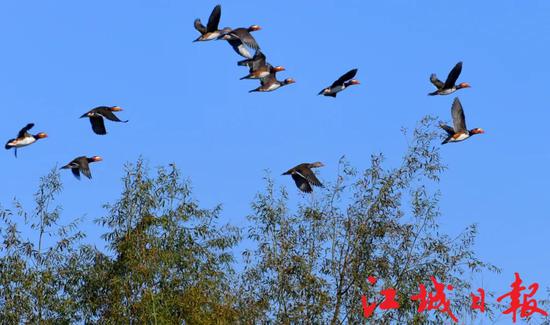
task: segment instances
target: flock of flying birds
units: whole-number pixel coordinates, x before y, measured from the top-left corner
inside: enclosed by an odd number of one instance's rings
[[[260,86],[249,92],[270,92],[295,82],[291,77],[280,81],[276,77],[277,72],[286,70],[281,66],[273,66],[266,61],[266,57],[251,32],[257,31],[261,29],[259,25],[253,25],[247,28],[238,28],[234,29],[227,27],[222,29],[218,27],[221,16],[221,6],[217,5],[211,13],[206,27],[199,18],[194,21],[194,27],[201,35],[193,42],[200,42],[216,40],[226,40],[234,50],[245,59],[238,62],[238,66],[248,66],[249,74],[240,79],[255,79],[260,81]],[[459,99],[455,98],[452,104],[451,112],[453,126],[441,124],[440,126],[448,135],[442,143],[457,142],[465,140],[474,135],[484,133],[483,129],[477,128],[469,130],[466,126],[464,111]],[[283,175],[290,175],[300,190],[307,193],[313,192],[312,186],[323,186],[311,169],[325,166],[320,162],[302,163],[286,171]],[[129,122],[120,120],[114,113],[123,110],[117,106],[99,106],[82,115],[81,118],[89,118],[93,132],[99,135],[106,135],[106,131],[103,118],[116,122]],[[458,62],[450,72],[444,82],[438,79],[436,74],[431,74],[430,81],[437,89],[427,95],[449,95],[460,89],[471,87],[467,82],[456,84],[462,70],[462,62]],[[29,123],[19,131],[17,137],[8,141],[5,146],[6,150],[13,148],[17,158],[17,149],[34,143],[40,139],[46,138],[47,134],[43,132],[33,135],[28,132],[35,124]],[[358,69],[352,69],[340,77],[329,86],[321,90],[318,94],[335,98],[337,94],[350,86],[360,84],[355,78]],[[101,161],[102,157],[96,156],[89,157],[81,156],[74,159],[61,169],[70,169],[75,177],[80,179],[80,173],[91,179],[89,163]],[[254,55],[250,54],[254,50]]]

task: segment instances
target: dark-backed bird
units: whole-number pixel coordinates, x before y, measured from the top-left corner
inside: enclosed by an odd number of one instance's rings
[[[291,175],[297,186],[301,191],[308,193],[312,193],[312,185],[314,186],[323,187],[322,183],[318,180],[316,176],[312,170],[312,168],[317,168],[325,166],[320,162],[316,162],[312,163],[303,163],[296,166],[290,169],[281,175]]]
[[[92,177],[91,172],[89,167],[89,163],[95,162],[102,161],[102,158],[98,156],[87,157],[85,156],[81,156],[74,159],[65,166],[61,167],[61,169],[70,169],[74,176],[78,179],[80,179],[80,173],[84,174],[87,178],[91,179]]]
[[[260,79],[268,77],[270,73],[275,77],[277,72],[284,71],[285,69],[284,67],[280,66],[273,67],[271,64],[267,63],[265,55],[263,54],[261,50],[258,50],[252,59],[246,59],[238,62],[238,65],[243,66],[249,67],[249,74],[241,78],[241,80],[246,79]]]
[[[219,38],[222,34],[231,30],[230,28],[226,28],[223,30],[219,30],[218,27],[221,15],[221,5],[217,5],[212,11],[211,13],[206,27],[202,24],[199,18],[195,19],[194,24],[195,29],[201,33],[201,36],[194,40],[193,42],[206,41],[215,40]]]
[[[447,138],[441,143],[444,144],[451,142],[457,142],[465,140],[473,135],[478,134],[484,133],[484,130],[480,128],[477,128],[470,130],[467,129],[464,112],[460,101],[457,96],[454,100],[452,106],[451,111],[453,122],[453,127],[444,124],[440,124],[440,127],[447,132]]]
[[[125,123],[129,120],[121,120],[113,113],[124,110],[118,106],[99,106],[89,111],[81,116],[80,118],[89,117],[93,132],[100,135],[104,135],[107,133],[105,127],[103,117],[111,121],[117,122],[121,122]]]
[[[335,98],[338,92],[343,90],[352,85],[356,85],[360,83],[359,81],[354,78],[358,70],[356,69],[352,69],[343,75],[338,79],[330,86],[325,88],[318,93],[318,95],[330,96]]]
[[[16,138],[8,140],[5,146],[5,149],[9,149],[14,148],[15,157],[17,157],[17,149],[21,147],[27,146],[35,142],[40,139],[47,137],[47,134],[43,132],[33,135],[28,132],[34,125],[33,123],[29,123],[24,127],[20,130]]]
[[[459,89],[472,87],[468,83],[464,82],[460,83],[461,84],[455,85],[457,80],[460,75],[462,68],[462,62],[458,62],[453,68],[448,75],[445,84],[437,78],[436,74],[432,73],[430,77],[430,81],[437,89],[437,90],[428,94],[428,95],[432,96],[437,95],[447,95],[452,93]]]
[[[261,85],[255,89],[248,91],[251,92],[270,92],[278,89],[282,87],[296,82],[295,81],[294,79],[290,78],[285,79],[282,81],[277,80],[274,73],[270,73],[267,77],[263,78],[260,79],[260,81]]]
[[[218,39],[226,40],[237,53],[242,56],[248,59],[252,59],[254,57],[250,53],[249,48],[256,51],[260,49],[260,48],[254,37],[251,34],[251,32],[260,30],[262,28],[257,25],[253,25],[247,28],[239,28],[224,32]]]

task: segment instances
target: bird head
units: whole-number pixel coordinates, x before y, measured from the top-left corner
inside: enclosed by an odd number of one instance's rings
[[[91,156],[91,161],[94,162],[102,161],[103,159],[99,156],[93,156],[92,158]]]
[[[37,139],[47,138],[49,136],[45,133],[43,132],[41,132],[39,133],[35,136]]]
[[[284,84],[290,84],[295,83],[295,80],[292,78],[288,78],[284,80]]]
[[[114,112],[118,111],[122,111],[123,109],[121,107],[117,106],[113,106],[109,109],[112,111],[116,111]]]
[[[471,129],[470,134],[482,134],[486,132],[482,129],[480,128],[476,128],[472,130]]]
[[[460,83],[457,87],[458,89],[465,88],[469,88],[471,87],[469,83],[465,82]]]
[[[273,71],[276,72],[284,71],[287,70],[283,67],[281,66],[277,66],[273,68]]]
[[[247,29],[251,32],[261,30],[261,27],[258,25],[253,25],[251,26]]]
[[[324,167],[325,165],[321,162],[313,162],[315,163],[310,164],[310,168],[315,168]]]
[[[360,84],[359,80],[355,79],[353,79],[350,81],[350,85],[356,85]]]

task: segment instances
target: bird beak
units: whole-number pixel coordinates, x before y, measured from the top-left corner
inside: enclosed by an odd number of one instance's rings
[[[79,118],[83,118],[88,117],[87,113],[84,114]]]

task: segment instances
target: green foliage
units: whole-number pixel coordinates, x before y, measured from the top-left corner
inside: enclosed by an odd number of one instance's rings
[[[475,318],[469,308],[470,280],[477,272],[498,270],[478,259],[473,250],[477,230],[474,224],[452,237],[442,233],[438,226],[440,194],[434,190],[445,167],[440,160],[438,138],[433,118],[426,117],[408,137],[408,148],[396,167],[388,167],[382,154],[372,155],[369,167],[360,173],[341,158],[337,178],[296,205],[284,188],[278,190],[272,178],[266,177],[267,187],[252,201],[252,212],[244,229],[250,241],[244,253],[244,267],[237,267],[233,256],[241,239],[241,228],[219,224],[220,205],[210,209],[201,208],[192,195],[189,181],[182,180],[175,165],[158,168],[153,175],[141,159],[125,167],[120,198],[104,206],[106,213],[95,221],[105,228],[106,251],[81,244],[82,234],[77,228],[79,219],[66,226],[59,226],[61,209],[54,202],[62,187],[56,170],[41,179],[33,211],[28,212],[15,200],[12,210],[0,207],[0,235],[2,239],[0,257],[0,318],[2,323],[89,324],[213,324],[303,323],[314,324],[366,323],[361,306],[361,296],[365,294],[370,302],[380,298],[379,290],[390,287],[397,289],[400,309],[376,312],[367,322],[375,324],[438,324],[450,322],[446,315],[439,313],[417,314],[417,303],[410,300],[410,296],[417,294],[421,282],[431,291],[430,275],[455,288],[448,296],[453,303],[451,307],[460,320],[473,323]],[[373,286],[366,281],[370,275],[379,281]],[[30,234],[31,240],[22,237],[21,233]],[[299,193],[292,187],[292,198]],[[491,304],[488,315],[495,310]]]
[[[466,300],[469,296],[470,285],[466,277],[467,273],[497,269],[480,261],[471,249],[477,232],[474,224],[455,238],[440,234],[437,219],[440,215],[437,205],[440,194],[428,192],[427,183],[438,181],[440,173],[445,169],[440,160],[437,133],[433,131],[433,118],[423,119],[414,131],[407,151],[398,168],[385,168],[383,155],[372,155],[370,167],[360,174],[341,159],[338,180],[308,203],[302,203],[294,210],[288,207],[288,194],[285,190],[275,191],[273,182],[268,179],[266,192],[259,194],[253,205],[254,214],[250,216],[249,237],[257,243],[257,247],[244,253],[248,260],[242,291],[250,303],[255,303],[260,310],[255,314],[256,320],[284,323],[304,322],[309,323],[360,323],[364,321],[360,300],[363,293],[373,301],[383,287],[396,288],[401,306],[398,310],[377,313],[369,320],[375,323],[440,323],[448,320],[440,313],[429,319],[416,313],[417,305],[408,298],[416,294],[420,283],[430,284],[430,275],[454,286],[453,311],[464,316],[470,313]],[[375,276],[379,281],[374,287],[366,281],[369,276]]]
[[[78,312],[79,306],[70,298],[78,285],[80,274],[75,266],[81,259],[81,253],[85,248],[77,245],[84,236],[82,232],[76,230],[79,219],[65,226],[58,226],[61,211],[59,207],[51,207],[62,188],[58,172],[54,169],[40,181],[39,188],[34,197],[35,206],[32,212],[25,211],[16,199],[13,210],[0,207],[2,246],[0,261],[0,318],[3,323],[15,324],[20,323],[49,323],[54,324],[67,323],[79,320]],[[33,235],[31,239],[22,238],[18,224],[26,226]],[[15,222],[19,217],[23,222]]]
[[[136,165],[128,165],[123,180],[123,190],[119,200],[105,207],[109,214],[97,220],[110,231],[103,236],[115,256],[97,254],[94,266],[89,272],[82,290],[87,320],[102,323],[147,323],[162,324],[185,321],[191,324],[208,324],[235,320],[234,299],[229,293],[233,272],[231,266],[233,260],[230,250],[241,240],[238,229],[230,226],[218,227],[215,223],[221,208],[203,209],[192,199],[188,182],[182,181],[175,166],[171,165],[169,169],[159,168],[154,178],[150,177],[143,161],[139,160]]]

